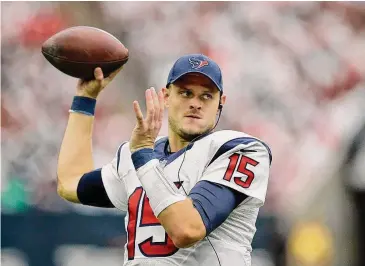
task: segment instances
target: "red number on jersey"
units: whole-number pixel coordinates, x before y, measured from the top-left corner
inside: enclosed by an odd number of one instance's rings
[[[253,166],[256,166],[259,162],[256,161],[250,158],[243,155],[240,155],[235,153],[229,157],[230,161],[228,167],[224,176],[224,180],[228,181],[230,182],[235,172],[238,172],[246,175],[247,179],[244,181],[242,181],[242,177],[234,177],[234,182],[238,185],[244,188],[249,188],[255,176],[253,172],[251,170],[247,169],[247,164],[249,164]],[[236,170],[236,168],[237,164],[238,166]]]
[[[138,187],[132,194],[129,198],[128,205],[128,209],[129,219],[127,227],[128,237],[128,242],[127,246],[128,254],[128,260],[133,260],[135,255],[135,243],[138,220],[140,220],[139,227],[150,226],[161,226],[158,220],[155,216],[150,206],[149,201],[142,188],[143,187]],[[138,245],[142,254],[147,257],[163,257],[173,255],[178,249],[173,243],[165,231],[165,242],[153,242],[153,236],[146,239],[139,244]],[[140,217],[138,217],[139,208],[140,204],[142,209]],[[143,200],[141,205],[140,203],[142,199]],[[142,198],[143,193],[144,195],[143,199]]]

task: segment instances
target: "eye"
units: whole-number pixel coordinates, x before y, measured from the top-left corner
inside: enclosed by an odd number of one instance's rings
[[[184,97],[189,97],[191,94],[192,93],[188,90],[182,90],[178,93]]]
[[[212,99],[213,97],[211,94],[207,93],[206,93],[202,95],[203,99],[206,100]]]

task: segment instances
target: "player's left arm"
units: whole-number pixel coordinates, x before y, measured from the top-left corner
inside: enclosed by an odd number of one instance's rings
[[[244,200],[249,196],[256,198],[263,204],[265,199],[271,158],[271,154],[267,147],[257,140],[253,140],[251,144],[247,146],[247,139],[243,138],[227,143],[221,147],[211,161],[205,171],[200,182],[196,184],[187,196],[182,195],[176,190],[176,186],[166,178],[158,162],[154,157],[151,149],[143,149],[131,154],[140,181],[147,194],[151,206],[156,216],[176,246],[180,248],[186,248],[198,242],[224,222],[233,210]]]

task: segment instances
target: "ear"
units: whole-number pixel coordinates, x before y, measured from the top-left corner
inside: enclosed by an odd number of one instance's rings
[[[220,103],[222,106],[223,107],[226,101],[226,95],[223,94],[220,99]],[[220,111],[218,108],[218,113]]]
[[[170,89],[166,88],[162,88],[162,91],[164,96],[164,100],[165,108],[168,108],[169,106],[169,100],[168,102],[170,94]]]

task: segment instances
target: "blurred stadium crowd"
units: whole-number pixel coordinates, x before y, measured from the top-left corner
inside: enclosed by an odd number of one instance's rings
[[[360,158],[364,158],[364,147],[365,100],[365,3],[359,2],[1,2],[1,128],[2,216],[25,212],[30,208],[52,213],[65,213],[74,212],[85,215],[119,214],[115,211],[72,205],[60,199],[56,192],[56,168],[58,152],[68,117],[68,112],[76,86],[76,80],[63,74],[51,66],[43,57],[40,51],[41,44],[49,37],[64,28],[77,25],[86,25],[101,28],[111,33],[123,42],[130,52],[130,59],[123,70],[101,96],[97,106],[93,145],[96,168],[112,159],[120,142],[128,139],[134,124],[132,101],[136,99],[142,101],[144,90],[150,86],[163,87],[169,70],[176,58],[183,54],[199,52],[208,55],[220,64],[223,72],[224,86],[228,98],[218,128],[240,130],[261,138],[272,147],[273,161],[267,201],[261,210],[259,222],[266,217],[275,217],[275,225],[267,233],[275,233],[275,240],[266,253],[258,248],[252,265],[365,265],[364,259],[359,255],[365,248],[354,236],[365,234],[355,221],[365,219],[365,168]],[[265,233],[259,229],[257,239],[263,242],[267,241]]]

